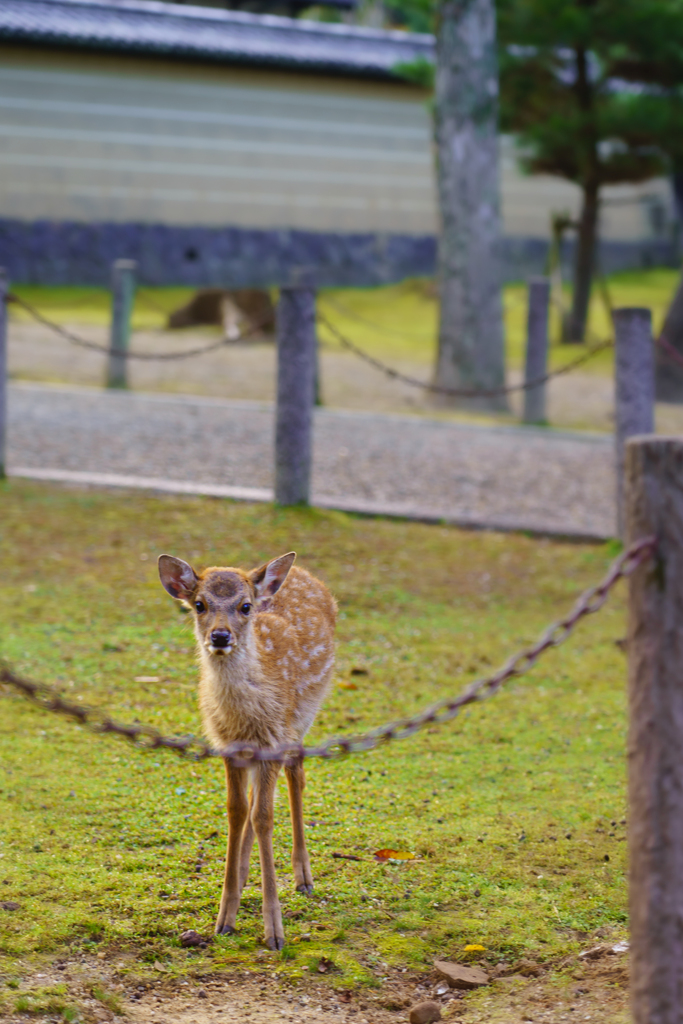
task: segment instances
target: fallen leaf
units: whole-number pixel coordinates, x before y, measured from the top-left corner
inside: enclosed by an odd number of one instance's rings
[[[344,690],[358,690],[357,684],[350,681],[341,681],[338,683],[338,687]]]
[[[325,973],[334,967],[333,961],[328,958],[324,957],[320,959],[317,969],[319,973]]]
[[[352,667],[349,673],[353,676],[369,676],[369,672],[366,668],[360,667]]]
[[[333,851],[332,856],[335,859],[340,859],[361,862],[363,858],[353,855],[338,853]]]
[[[0,904],[0,909],[8,911],[14,911],[20,909],[20,903],[13,901],[2,901]]]
[[[168,972],[169,968],[163,964],[158,961],[155,961],[153,965],[156,970],[163,972]]]
[[[160,677],[156,676],[138,676],[133,678],[136,683],[156,683],[160,682]]]
[[[486,947],[482,945],[478,944],[469,944],[464,947],[466,952],[485,951]]]
[[[411,860],[416,859],[416,855],[414,853],[405,851],[399,851],[391,849],[382,849],[374,853],[374,859],[379,862],[389,860],[394,861]]]

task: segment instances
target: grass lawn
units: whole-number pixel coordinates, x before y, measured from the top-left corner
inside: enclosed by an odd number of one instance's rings
[[[385,360],[402,359],[423,363],[427,369],[434,364],[438,309],[433,286],[428,281],[410,280],[400,284],[366,289],[357,288],[321,289],[320,308],[332,323],[370,353]],[[108,324],[110,315],[110,295],[104,288],[16,286],[16,292],[59,323]],[[652,308],[655,332],[659,329],[678,282],[680,274],[671,268],[613,274],[607,281],[613,306],[643,305]],[[134,310],[133,328],[139,330],[164,327],[167,313],[186,302],[194,290],[187,288],[140,288]],[[526,284],[520,283],[505,286],[504,293],[507,362],[511,369],[523,367],[526,329]],[[590,315],[590,343],[609,337],[612,331],[597,286],[594,291]],[[576,358],[582,351],[581,346],[561,345],[555,340],[551,348],[550,365],[556,368]],[[582,371],[611,376],[613,370],[613,353],[608,351],[586,364]],[[559,336],[558,316],[555,310],[551,317],[551,339]],[[338,344],[322,325],[320,339],[335,348]],[[11,312],[13,317],[24,320],[28,315],[15,307]]]
[[[211,932],[220,889],[226,826],[222,766],[217,762],[189,765],[169,753],[136,751],[120,740],[98,737],[7,692],[0,695],[0,900],[19,902],[21,910],[0,912],[0,996],[7,1011],[16,1008],[24,971],[76,951],[97,952],[125,973],[177,975],[268,963],[279,976],[302,977],[326,958],[335,965],[330,980],[345,987],[375,986],[389,970],[428,970],[436,956],[492,965],[525,957],[552,966],[600,933],[620,938],[626,933],[625,841],[625,660],[615,641],[625,633],[623,589],[567,643],[485,705],[473,708],[449,726],[426,730],[407,741],[333,763],[310,761],[305,816],[317,891],[310,900],[292,891],[286,794],[282,784],[276,810],[275,850],[288,943],[279,956],[263,949],[258,869],[254,863],[234,937],[220,937],[205,950],[182,950],[178,937],[183,929]],[[205,564],[255,565],[290,548],[332,587],[340,606],[336,684],[309,738],[314,741],[335,732],[356,733],[458,690],[534,637],[604,572],[614,552],[607,546],[589,546],[320,512],[122,493],[83,492],[14,481],[0,485],[3,586],[0,594],[1,654],[22,673],[58,686],[73,699],[106,707],[120,720],[140,719],[171,733],[199,732],[191,625],[158,583],[155,558],[163,550]],[[386,847],[416,853],[413,862],[377,864],[372,853]],[[360,861],[334,860],[333,852],[354,854]]]

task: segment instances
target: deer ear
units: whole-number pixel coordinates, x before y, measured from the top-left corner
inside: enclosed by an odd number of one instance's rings
[[[250,578],[254,588],[257,600],[261,602],[269,601],[274,596],[284,583],[296,557],[296,552],[290,552],[267,563],[250,573]]]
[[[158,560],[159,573],[162,585],[171,596],[177,599],[183,600],[190,598],[195,590],[198,578],[192,567],[181,559],[163,553]]]

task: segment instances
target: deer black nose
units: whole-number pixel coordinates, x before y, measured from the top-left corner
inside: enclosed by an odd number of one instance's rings
[[[212,645],[217,648],[224,648],[228,646],[231,640],[231,634],[229,630],[225,629],[216,629],[211,632],[210,637]]]

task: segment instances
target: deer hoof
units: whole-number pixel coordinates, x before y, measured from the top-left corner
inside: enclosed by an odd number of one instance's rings
[[[221,926],[217,924],[215,930],[215,934],[222,935],[231,935],[236,934],[236,928],[228,924],[226,924]]]
[[[272,951],[279,951],[283,949],[285,944],[285,940],[284,936],[280,936],[274,935],[266,938],[265,942],[268,949]]]
[[[314,890],[313,884],[302,883],[296,887],[297,892],[306,895],[312,895]]]

